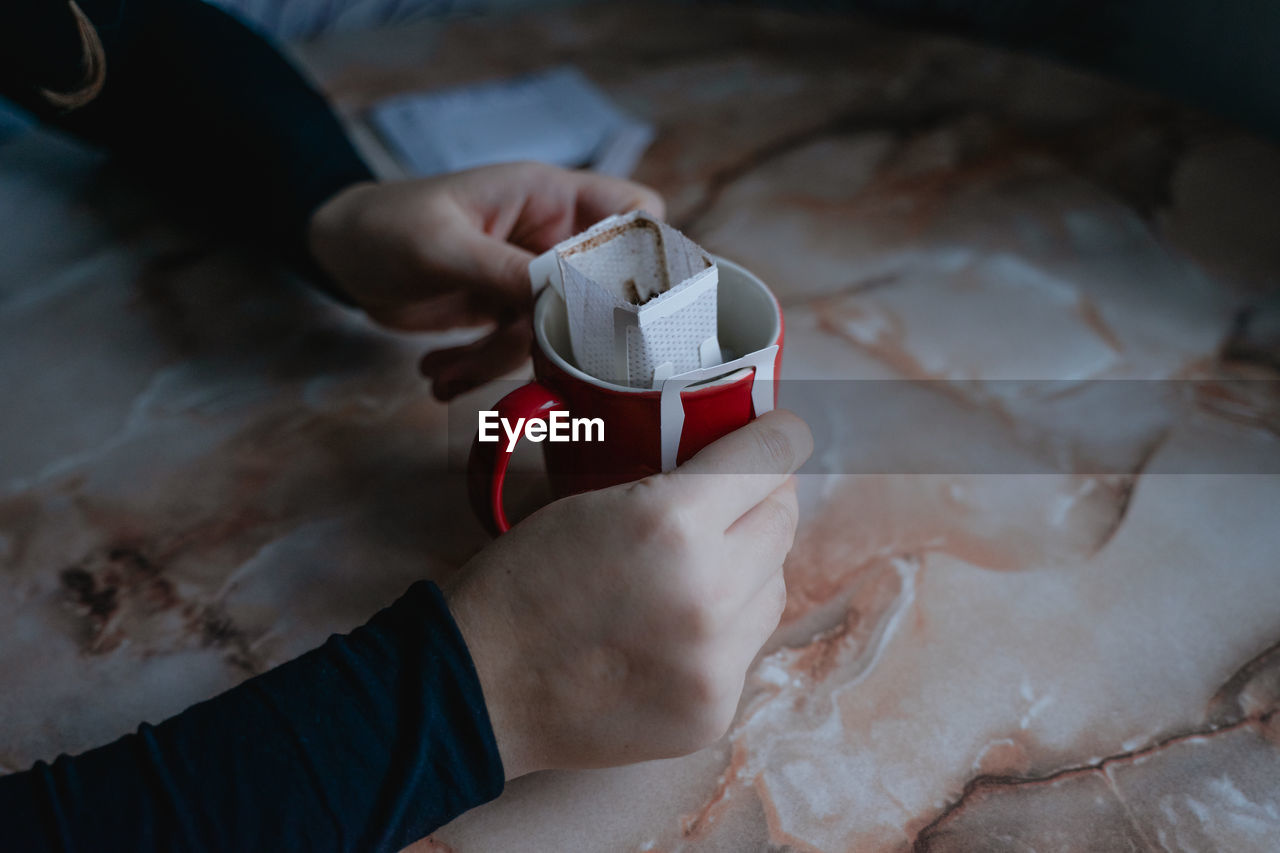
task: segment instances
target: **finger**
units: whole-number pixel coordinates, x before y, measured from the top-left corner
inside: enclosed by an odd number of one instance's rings
[[[522,316],[516,320],[500,326],[487,336],[467,345],[434,351],[425,355],[419,365],[421,373],[432,381],[432,394],[439,400],[446,401],[518,368],[529,356],[532,339],[532,326],[527,316]]]
[[[605,217],[634,210],[644,210],[659,219],[665,218],[665,203],[659,194],[647,186],[628,180],[582,171],[572,173],[577,181],[575,220],[576,231],[584,230]]]
[[[654,190],[635,182],[585,171],[575,171],[539,164],[515,164],[509,171],[508,183],[525,187],[522,203],[517,210],[508,204],[503,206],[503,212],[515,212],[509,223],[502,217],[493,218],[486,230],[490,233],[502,234],[512,243],[536,253],[540,253],[581,232],[608,216],[643,209],[659,219],[665,215],[663,199]]]
[[[723,675],[726,684],[733,684],[734,694],[740,694],[752,665],[762,649],[776,631],[785,611],[787,592],[784,578],[779,572],[738,609],[723,636]]]
[[[702,522],[727,530],[733,523],[767,497],[804,463],[812,451],[812,436],[805,422],[790,412],[775,409],[709,445],[684,464],[662,478],[672,487],[686,491],[691,505],[703,513]]]
[[[786,482],[735,522],[726,533],[723,547],[725,558],[722,563],[728,576],[724,585],[729,606],[746,602],[781,573],[784,561],[793,544],[798,520],[798,506],[793,478],[789,478]]]
[[[746,542],[757,541],[779,535],[789,538],[793,536],[797,526],[799,513],[796,486],[796,479],[793,475],[788,477],[767,497],[736,520],[726,532],[727,536],[740,539]]]
[[[449,271],[452,285],[479,292],[475,296],[486,297],[512,309],[522,311],[530,309],[532,297],[528,266],[534,256],[532,252],[476,228],[460,225],[441,236],[436,250],[439,254],[438,266]]]
[[[478,306],[472,295],[464,291],[456,290],[417,302],[391,307],[370,307],[365,310],[374,321],[387,328],[402,331],[441,331],[470,326],[480,326],[492,321],[493,317]]]
[[[749,666],[764,645],[775,632],[784,614],[787,600],[787,591],[785,579],[782,573],[778,572],[769,579],[744,606],[738,623],[742,646],[749,655],[743,666],[744,675]]]
[[[731,558],[725,562],[742,575],[737,585],[745,598],[752,596],[775,575],[780,572],[784,561],[794,542],[799,513],[794,477],[789,477],[781,486],[742,516],[726,532],[726,547]]]

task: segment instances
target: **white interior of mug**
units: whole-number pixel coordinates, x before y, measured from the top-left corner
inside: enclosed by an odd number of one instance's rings
[[[717,306],[717,332],[724,359],[728,361],[772,345],[776,342],[781,329],[781,320],[778,306],[772,294],[760,279],[739,265],[721,258],[716,258],[719,274]],[[655,389],[629,387],[601,380],[582,371],[574,364],[569,336],[567,313],[563,299],[550,287],[546,287],[538,298],[534,313],[534,328],[539,347],[555,363],[569,374],[589,383],[621,392],[640,393],[653,393]],[[720,378],[689,387],[693,389],[736,381],[751,368],[743,368]]]

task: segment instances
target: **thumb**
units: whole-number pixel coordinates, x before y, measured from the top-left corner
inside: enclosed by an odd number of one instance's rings
[[[454,256],[450,265],[458,278],[470,286],[476,296],[483,298],[490,296],[521,312],[528,310],[533,302],[528,266],[534,257],[533,253],[476,228],[459,231],[449,242]]]

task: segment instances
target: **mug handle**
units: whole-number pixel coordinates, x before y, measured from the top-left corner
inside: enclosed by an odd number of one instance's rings
[[[501,534],[510,528],[503,506],[503,484],[514,446],[509,451],[506,433],[499,429],[499,440],[492,442],[481,442],[478,431],[473,443],[468,462],[468,488],[473,509],[483,525],[491,534]],[[511,392],[498,401],[495,408],[499,418],[512,422],[520,418],[539,418],[552,411],[566,409],[565,401],[554,391],[536,380]]]

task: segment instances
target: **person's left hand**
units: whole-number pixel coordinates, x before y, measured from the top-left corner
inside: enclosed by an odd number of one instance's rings
[[[664,213],[664,202],[653,190],[633,182],[536,163],[514,163],[479,168],[437,177],[388,183],[362,183],[346,188],[316,210],[308,226],[309,247],[321,270],[378,323],[398,330],[433,331],[495,323],[494,331],[470,345],[431,352],[420,363],[438,398],[449,399],[514,369],[528,356],[532,333],[530,321],[531,290],[527,267],[533,257],[609,215],[640,208],[660,218]]]

